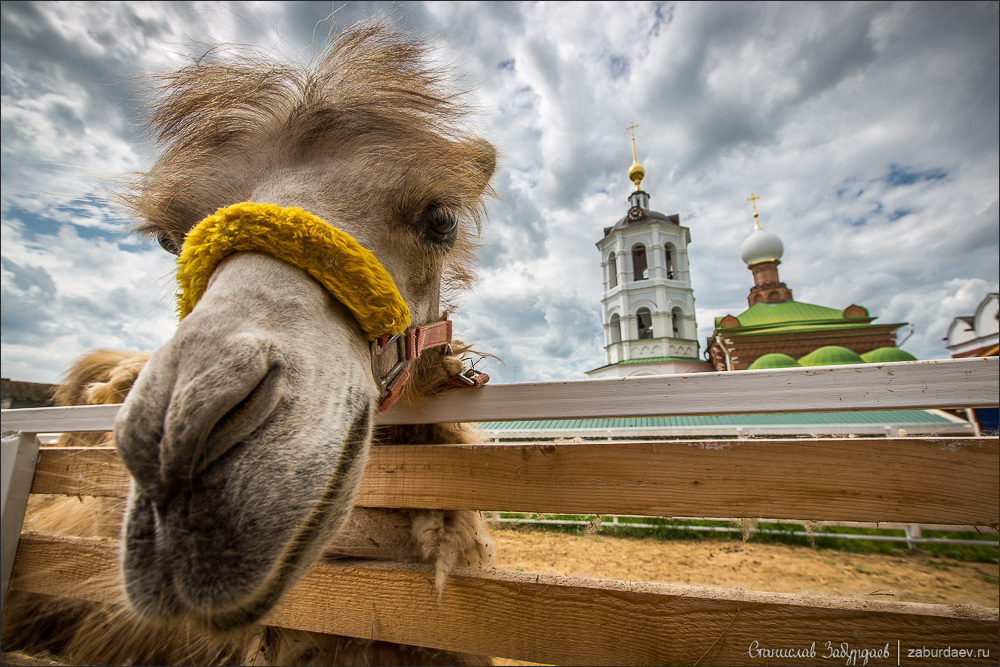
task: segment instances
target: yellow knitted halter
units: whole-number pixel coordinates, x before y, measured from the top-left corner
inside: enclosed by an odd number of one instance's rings
[[[264,252],[303,269],[352,312],[369,340],[403,332],[410,324],[409,310],[388,272],[371,252],[360,245],[349,235],[300,208],[245,202],[220,209],[200,222],[188,233],[178,260],[177,310],[180,320],[189,314],[206,290],[211,274],[220,262],[229,254],[242,251]]]

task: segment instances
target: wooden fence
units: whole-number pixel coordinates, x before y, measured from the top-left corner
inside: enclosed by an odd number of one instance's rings
[[[805,664],[997,664],[998,609],[805,596],[669,584],[597,580],[472,569],[458,569],[438,601],[430,566],[355,561],[315,566],[265,621],[273,625],[554,664]],[[996,532],[1000,513],[997,437],[758,439],[460,446],[398,445],[374,447],[358,501],[359,506],[555,513],[913,523],[977,526]],[[450,393],[428,402],[417,414],[398,406],[380,417],[383,424],[634,416],[990,407],[999,403],[997,358],[976,359],[667,376],[620,380],[505,385]],[[109,430],[117,406],[3,411],[3,430],[21,434],[4,440],[3,587],[14,589],[55,596],[100,572],[114,573],[117,547],[115,540],[19,536],[27,492],[121,497],[127,489],[127,476],[113,449],[38,449],[36,435],[41,432]],[[781,658],[783,652],[812,647],[816,657]],[[110,602],[115,593],[94,591],[95,601]]]

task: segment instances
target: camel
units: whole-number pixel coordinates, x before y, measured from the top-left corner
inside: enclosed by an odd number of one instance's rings
[[[47,651],[77,664],[394,664],[482,664],[486,658],[264,627],[259,622],[320,557],[360,556],[434,563],[439,596],[455,565],[489,565],[493,549],[486,521],[477,512],[351,511],[371,442],[472,443],[479,437],[465,425],[374,426],[376,413],[398,398],[413,405],[463,374],[460,343],[452,343],[446,314],[473,280],[473,249],[496,161],[492,145],[463,131],[466,106],[446,87],[447,73],[427,65],[426,47],[373,21],[340,34],[321,58],[308,65],[276,63],[255,52],[223,57],[218,50],[181,69],[158,77],[150,125],[162,148],[161,157],[125,200],[141,221],[136,229],[179,257],[178,311],[182,318],[173,338],[147,358],[126,355],[98,371],[70,370],[64,400],[107,403],[125,396],[112,436],[132,479],[121,535],[121,607],[78,603],[71,611],[51,601],[11,595],[4,609],[4,650]]]

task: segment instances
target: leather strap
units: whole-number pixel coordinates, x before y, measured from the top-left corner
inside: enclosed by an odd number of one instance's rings
[[[402,334],[395,336],[383,336],[372,343],[373,366],[374,377],[381,389],[381,397],[377,412],[383,412],[396,402],[402,394],[410,375],[408,367],[410,361],[416,360],[425,350],[450,344],[452,337],[452,323],[449,319],[417,327],[411,326]],[[399,353],[401,357],[389,372],[392,377],[384,378],[379,370],[377,357],[382,355],[401,336]],[[460,374],[449,379],[449,384],[465,387],[472,386],[481,386],[489,381],[489,376],[473,369],[466,369]]]
[[[400,397],[410,376],[408,368],[404,367],[386,386],[384,390],[379,404],[376,411],[383,412],[393,405]]]
[[[424,350],[448,344],[452,341],[452,323],[449,319],[418,327],[409,327],[405,332],[406,361],[410,361],[419,357]]]

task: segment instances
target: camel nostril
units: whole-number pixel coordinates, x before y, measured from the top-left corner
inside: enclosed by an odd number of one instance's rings
[[[198,474],[221,455],[246,438],[267,421],[284,395],[284,373],[280,366],[275,365],[270,368],[260,382],[241,400],[220,417],[207,436],[205,445],[191,463],[191,474]]]
[[[188,382],[178,384],[167,412],[161,444],[160,475],[161,495],[171,496],[183,485],[187,485],[213,463],[267,422],[285,394],[285,373],[281,364],[269,363],[262,351],[258,350],[235,363],[232,357],[222,360],[210,371]]]

